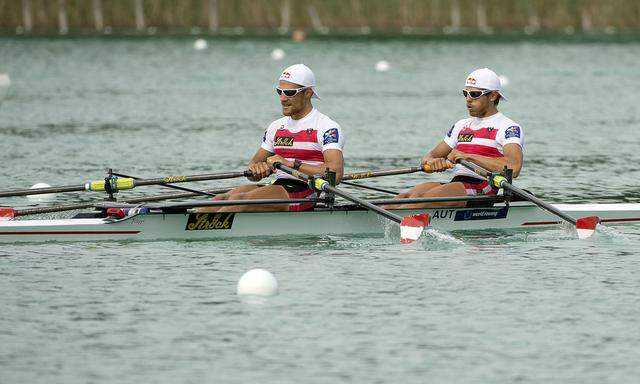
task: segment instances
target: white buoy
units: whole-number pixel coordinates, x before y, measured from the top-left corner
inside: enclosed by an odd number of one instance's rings
[[[193,46],[195,50],[203,50],[207,49],[208,45],[207,41],[205,39],[199,38],[194,42]]]
[[[503,75],[500,75],[499,77],[500,83],[502,87],[506,87],[508,86],[510,82],[509,78]]]
[[[387,61],[383,60],[379,60],[375,65],[375,67],[376,71],[381,72],[385,72],[389,70],[390,69],[390,65]]]
[[[275,48],[271,53],[271,58],[274,60],[281,60],[286,56],[285,51],[279,48]]]
[[[11,82],[10,78],[8,74],[0,74],[0,103],[4,99],[6,95],[11,84]]]
[[[278,283],[275,277],[268,271],[264,269],[252,269],[245,273],[238,282],[237,287],[237,295],[244,295],[269,296],[278,294]]]
[[[52,200],[54,198],[55,194],[49,193],[47,194],[27,195],[26,197],[30,200],[36,202],[44,202]],[[48,188],[52,186],[46,183],[37,183],[30,187],[30,189]]]

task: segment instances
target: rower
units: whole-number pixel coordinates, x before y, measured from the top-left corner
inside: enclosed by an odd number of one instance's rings
[[[454,163],[459,160],[470,161],[490,171],[501,172],[506,167],[513,171],[513,177],[518,177],[523,161],[524,133],[520,125],[498,111],[497,106],[501,100],[506,101],[499,78],[493,70],[482,68],[474,71],[467,76],[462,93],[465,98],[468,112],[471,117],[460,120],[449,129],[443,140],[422,158],[421,164],[435,172],[441,172],[454,167],[454,177],[449,183],[428,182],[417,185],[405,192],[399,194],[395,198],[415,198],[490,195],[497,195],[498,189],[490,185],[487,180],[465,167]],[[439,206],[464,206],[465,202],[445,202],[441,203],[399,204],[391,208],[415,208]]]
[[[303,64],[296,64],[287,68],[281,73],[276,90],[281,104],[283,117],[271,123],[264,133],[261,145],[249,163],[248,168],[252,175],[249,179],[253,181],[259,181],[276,171],[276,180],[267,186],[245,185],[233,189],[225,194],[217,196],[214,200],[273,199],[297,199],[316,198],[318,193],[305,182],[277,169],[272,165],[279,163],[309,175],[324,175],[328,169],[336,173],[336,181],[339,182],[343,173],[343,150],[345,139],[343,131],[337,123],[313,107],[311,98],[319,99],[315,76],[311,69]],[[298,211],[313,210],[315,202],[304,203],[269,205],[245,205],[202,208],[200,212],[247,211]]]

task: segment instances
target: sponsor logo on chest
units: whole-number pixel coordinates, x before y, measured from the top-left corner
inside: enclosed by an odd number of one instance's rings
[[[470,142],[473,140],[474,134],[472,133],[468,133],[462,134],[462,133],[458,135],[458,142]]]
[[[279,146],[290,147],[294,145],[294,137],[288,136],[276,136],[274,142],[274,146]]]

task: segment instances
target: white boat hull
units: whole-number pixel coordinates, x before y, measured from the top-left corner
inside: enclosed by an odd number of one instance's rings
[[[141,241],[164,240],[202,240],[256,236],[344,235],[382,235],[394,225],[374,213],[364,210],[324,210],[307,212],[239,213],[232,214],[158,213],[131,216],[120,220],[104,219],[18,220],[0,221],[0,243],[64,241],[98,241],[111,240]],[[399,210],[393,211],[399,215],[427,212],[431,215],[431,226],[444,230],[526,229],[557,225],[561,222],[557,217],[529,203],[513,203],[508,209],[502,203],[490,208],[425,209],[419,210]],[[640,223],[640,204],[557,204],[557,208],[576,218],[596,215],[600,217],[604,225]]]

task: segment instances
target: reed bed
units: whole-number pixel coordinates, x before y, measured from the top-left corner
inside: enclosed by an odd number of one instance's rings
[[[567,32],[640,32],[640,1],[636,0],[308,0],[304,1],[296,0],[0,0],[0,32],[5,34],[24,33],[202,33],[285,33],[298,29],[324,34],[337,33],[420,33]]]

